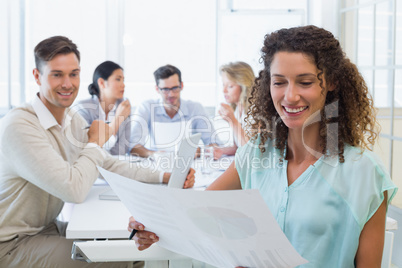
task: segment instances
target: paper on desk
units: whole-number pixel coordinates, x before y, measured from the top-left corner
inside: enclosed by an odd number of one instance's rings
[[[257,190],[223,191],[200,191],[177,189],[142,183],[126,178],[98,167],[103,176],[136,220],[144,224],[147,230],[154,232],[159,236],[159,246],[180,254],[205,262],[218,267],[234,267],[238,266],[253,267],[293,267],[307,262],[295,250],[288,241]]]

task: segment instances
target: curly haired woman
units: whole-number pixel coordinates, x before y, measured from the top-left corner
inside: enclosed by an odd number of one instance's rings
[[[264,69],[260,72],[252,91],[248,113],[249,124],[255,131],[249,131],[250,141],[237,151],[234,163],[207,190],[258,189],[279,225],[295,249],[310,262],[299,267],[381,267],[387,206],[397,191],[386,170],[374,153],[369,150],[377,135],[374,108],[365,83],[356,66],[347,59],[338,42],[330,32],[314,26],[306,26],[280,30],[266,35],[262,52]],[[140,248],[148,247],[147,232],[139,232],[136,240]]]

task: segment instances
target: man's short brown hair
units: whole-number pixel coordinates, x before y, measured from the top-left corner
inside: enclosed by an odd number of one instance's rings
[[[36,68],[41,72],[41,67],[47,62],[51,60],[56,56],[60,54],[64,54],[74,53],[77,57],[80,62],[80,53],[77,48],[76,44],[74,44],[71,40],[66,37],[62,36],[54,36],[44,40],[37,44],[34,50]]]

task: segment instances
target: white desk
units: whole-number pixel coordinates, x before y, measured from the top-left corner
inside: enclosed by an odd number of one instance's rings
[[[127,227],[129,217],[131,216],[128,211],[122,203],[118,201],[99,200],[99,194],[111,188],[108,186],[93,186],[86,199],[83,203],[74,205],[73,212],[70,219],[66,233],[66,237],[69,239],[105,239],[128,238],[129,234]]]
[[[122,202],[109,200],[99,200],[99,194],[111,188],[106,185],[94,185],[83,203],[74,205],[66,232],[66,238],[79,240],[86,239],[92,239],[89,241],[75,241],[72,250],[72,259],[81,259],[91,262],[120,261],[136,261],[141,260],[146,261],[146,267],[173,267],[188,268],[192,267],[192,260],[189,258],[162,248],[155,244],[150,248],[144,251],[138,251],[134,242],[127,239],[130,234],[127,230],[128,220],[131,215]],[[221,174],[223,171],[217,168],[213,173],[205,176],[201,174],[197,167],[197,163],[195,163],[196,172],[196,189],[202,190]]]
[[[138,251],[134,242],[127,239],[130,234],[127,229],[128,221],[130,215],[128,211],[120,201],[102,200],[99,199],[99,194],[111,188],[108,186],[93,186],[86,200],[81,204],[75,204],[67,229],[66,234],[67,239],[95,239],[90,241],[76,241],[73,246],[72,251],[72,259],[83,259],[89,262],[128,261],[135,261],[142,260],[146,261],[165,260],[170,260],[169,264],[168,261],[152,263],[147,263],[147,267],[191,267],[191,259],[159,247],[155,243],[150,249],[143,251]],[[111,239],[120,239],[118,240],[109,240]]]

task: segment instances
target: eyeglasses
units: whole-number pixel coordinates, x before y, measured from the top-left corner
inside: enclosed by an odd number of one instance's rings
[[[166,88],[159,88],[158,86],[158,89],[162,92],[166,94],[170,91],[175,92],[173,93],[177,93],[181,88],[181,86],[174,86],[176,87]]]

